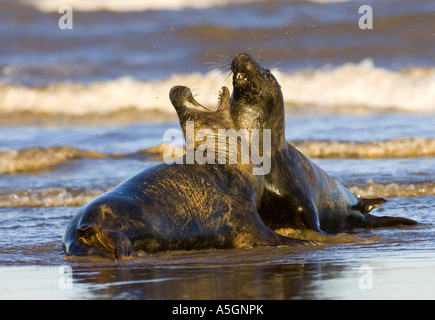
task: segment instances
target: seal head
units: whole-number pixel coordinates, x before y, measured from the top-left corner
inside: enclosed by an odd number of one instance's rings
[[[179,118],[180,124],[185,133],[186,122],[190,121],[199,122],[201,123],[201,128],[206,128],[215,131],[219,129],[230,128],[234,128],[234,123],[231,117],[230,104],[230,93],[228,87],[223,87],[220,89],[217,103],[215,110],[209,110],[195,100],[191,91],[188,87],[182,86],[175,86],[170,91],[170,99],[176,111]]]
[[[280,87],[276,79],[269,69],[264,68],[260,65],[248,54],[241,53],[232,60],[231,69],[233,73],[234,99],[246,104],[258,104],[260,101],[265,102],[271,102],[276,100],[282,98]],[[268,110],[264,110],[265,114]]]
[[[264,68],[260,65],[248,54],[242,53],[234,58],[231,64],[231,69],[233,73],[233,85],[234,89],[231,102],[231,113],[236,126],[240,128],[251,129],[272,129],[272,147],[276,148],[285,143],[284,127],[285,127],[284,116],[284,102],[281,87],[276,79],[269,69]]]

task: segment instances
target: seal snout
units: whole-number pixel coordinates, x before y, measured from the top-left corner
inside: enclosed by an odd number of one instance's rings
[[[258,66],[255,60],[249,55],[245,53],[239,53],[233,60],[231,64],[231,69],[234,75],[235,79],[242,80],[246,81],[249,80],[249,75],[258,72]]]
[[[233,85],[235,90],[237,94],[243,93],[243,95],[250,94],[255,94],[259,92],[259,88],[261,85],[262,69],[253,58],[249,55],[245,53],[239,53],[233,60],[231,64],[231,69],[233,73]]]
[[[171,102],[176,110],[186,108],[205,108],[195,100],[191,91],[188,87],[178,85],[180,86],[175,86],[170,89],[169,95]]]
[[[169,95],[171,102],[176,110],[179,112],[184,112],[188,111],[197,112],[210,112],[210,110],[201,104],[197,102],[193,96],[192,91],[187,87],[178,85],[171,88]],[[220,106],[220,95],[219,97],[218,106]],[[229,98],[229,92],[228,95]]]
[[[256,63],[254,59],[248,54],[244,53],[240,53],[234,58],[231,64],[231,67],[234,72],[234,69],[240,69],[240,67],[249,65],[249,64],[253,65],[252,64],[256,65]]]
[[[174,105],[184,101],[188,101],[191,96],[193,99],[192,94],[190,88],[183,86],[175,86],[170,89],[169,96],[172,103]]]

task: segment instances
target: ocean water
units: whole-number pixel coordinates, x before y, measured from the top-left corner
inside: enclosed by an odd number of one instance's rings
[[[435,187],[435,1],[237,1],[140,1],[69,1],[73,14],[73,29],[59,29],[61,1],[60,0],[0,1],[0,299],[435,299],[434,251]],[[404,216],[421,223],[413,228],[358,230],[350,233],[326,236],[292,230],[279,230],[287,235],[323,242],[320,246],[234,250],[173,251],[142,255],[135,261],[116,262],[99,259],[88,261],[66,258],[61,246],[64,229],[79,207],[138,172],[162,162],[163,134],[167,129],[180,128],[168,96],[170,87],[181,84],[191,87],[198,101],[207,106],[216,104],[218,89],[226,84],[232,92],[230,65],[232,58],[239,52],[249,53],[275,74],[282,87],[286,109],[286,137],[329,174],[361,197],[386,197],[388,202],[373,212],[377,215]],[[358,10],[364,4],[373,8],[373,29],[361,30],[357,24],[362,15]]]

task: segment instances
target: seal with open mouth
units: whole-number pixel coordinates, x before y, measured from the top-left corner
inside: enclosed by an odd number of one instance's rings
[[[304,244],[309,242],[287,238],[272,231],[265,226],[258,215],[257,209],[264,187],[264,177],[260,175],[253,175],[251,171],[253,163],[243,164],[188,164],[164,163],[145,170],[130,178],[113,189],[103,194],[82,207],[68,224],[63,237],[63,246],[67,255],[97,255],[120,259],[125,259],[137,256],[137,251],[154,252],[163,250],[221,248],[238,248],[281,245]],[[171,89],[170,98],[178,114],[182,128],[187,121],[193,120],[197,128],[208,129],[216,133],[220,129],[234,128],[230,112],[230,94],[227,88],[222,88],[216,112],[212,112],[195,101],[189,88],[178,86]]]
[[[402,225],[413,225],[418,223],[409,219],[397,217],[378,217],[368,213],[373,209],[387,202],[383,198],[368,199],[359,198],[341,184],[337,182],[285,140],[285,118],[283,96],[280,85],[268,69],[262,67],[248,54],[241,53],[234,58],[231,65],[234,89],[231,104],[231,114],[237,129],[270,129],[272,138],[271,155],[271,169],[269,174],[265,176],[265,191],[259,211],[260,217],[268,227],[274,230],[289,227],[300,229],[310,229],[320,232],[335,233],[355,228],[363,228],[386,227]]]

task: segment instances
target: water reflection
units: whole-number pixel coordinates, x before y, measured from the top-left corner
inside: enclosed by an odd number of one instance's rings
[[[182,299],[208,300],[231,299],[281,300],[296,299],[435,299],[435,276],[433,272],[435,265],[435,257],[431,249],[415,251],[412,244],[408,247],[404,244],[398,254],[386,253],[382,244],[361,244],[327,245],[311,249],[303,248],[267,248],[252,250],[181,252],[162,253],[146,258],[146,263],[142,261],[115,263],[111,262],[94,264],[72,263],[74,288],[89,298],[96,299]]]
[[[379,256],[374,256],[374,251],[362,246],[354,249],[344,248],[346,259],[338,258],[341,254],[334,245],[326,249],[319,249],[308,254],[313,262],[300,261],[298,252],[293,255],[283,248],[271,250],[270,254],[266,254],[266,248],[259,257],[257,250],[226,252],[200,252],[190,253],[186,252],[164,253],[147,261],[121,262],[67,262],[59,266],[45,267],[0,267],[0,299],[117,299],[184,300],[266,300],[311,299],[435,299],[435,276],[433,272],[435,265],[433,250],[421,250],[413,254],[411,250],[394,256],[385,255],[380,247]],[[281,251],[284,258],[280,261],[271,259]],[[215,257],[223,262],[217,263],[209,257]],[[250,253],[252,259],[246,259]]]
[[[74,269],[74,286],[87,291],[95,299],[194,299],[198,300],[233,299],[272,299],[276,300],[297,299],[312,299],[323,298],[318,295],[319,283],[329,280],[344,278],[346,273],[352,273],[359,277],[354,268],[344,265],[329,263],[316,264],[309,264],[247,265],[239,266],[205,266],[181,267],[143,267],[135,265],[113,264],[97,271],[92,265],[86,266],[78,266]],[[357,286],[358,277],[352,282]]]

